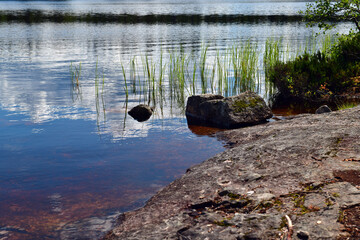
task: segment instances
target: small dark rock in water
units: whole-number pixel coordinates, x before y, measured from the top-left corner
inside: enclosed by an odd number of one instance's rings
[[[316,114],[320,114],[327,113],[332,111],[327,105],[323,105],[317,109],[315,113]]]
[[[128,114],[136,120],[140,122],[142,122],[148,120],[151,116],[153,112],[153,109],[147,105],[141,104],[140,104],[131,109],[128,113]]]
[[[255,93],[248,91],[236,96],[229,97],[225,98],[219,95],[206,94],[202,95],[195,95],[188,98],[186,109],[186,116],[189,124],[204,125],[208,125],[223,128],[236,128],[250,125],[254,125],[265,121],[272,116],[271,110],[260,96]]]

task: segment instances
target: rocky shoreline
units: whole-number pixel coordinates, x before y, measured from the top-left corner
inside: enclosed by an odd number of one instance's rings
[[[106,235],[104,239],[265,239],[360,239],[360,106],[352,109],[322,114],[303,114],[283,120],[255,126],[220,132],[217,137],[228,142],[229,149],[203,162],[188,169],[184,176],[176,180],[164,188],[151,198],[143,208],[120,215],[117,226]]]

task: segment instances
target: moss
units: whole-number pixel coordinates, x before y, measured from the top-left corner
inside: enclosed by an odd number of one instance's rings
[[[339,211],[338,222],[343,223],[344,221],[344,211],[342,210]]]
[[[239,101],[235,101],[233,104],[233,106],[237,112],[241,112],[246,108],[249,106],[245,101],[237,100]]]
[[[295,194],[293,195],[294,207],[299,208],[300,208],[300,214],[302,215],[307,213],[308,211],[308,210],[304,205],[305,199],[305,195]]]
[[[327,207],[334,205],[334,204],[331,200],[327,198],[326,200],[325,198],[325,202],[326,206],[329,206]]]
[[[341,196],[339,194],[335,192],[335,193],[332,194],[332,196],[336,198]]]
[[[343,139],[344,138],[338,137],[335,142],[336,145],[340,144]]]
[[[250,107],[254,107],[258,105],[259,103],[263,103],[262,102],[261,98],[253,97],[255,98],[251,98],[249,101],[249,103]]]
[[[284,215],[281,219],[281,221],[280,225],[279,230],[283,230],[282,229],[287,227],[287,221],[285,216]]]
[[[283,205],[283,201],[281,199],[277,198],[274,200],[274,205],[278,205],[279,206]]]
[[[267,202],[262,202],[256,206],[253,210],[253,212],[256,208],[259,212],[260,213],[266,213],[266,211],[274,206],[274,203],[270,201],[265,201]]]
[[[307,208],[303,205],[300,206],[301,212],[300,210],[300,215],[304,215],[310,212],[308,208]]]
[[[294,203],[294,207],[300,209],[300,213],[298,214],[303,215],[312,212],[319,211],[320,209],[321,208],[311,206],[309,207],[304,206],[305,200],[306,195],[304,195],[296,194],[296,193],[291,195],[293,199]]]
[[[268,209],[274,206],[274,204],[272,202],[268,201],[264,202],[263,201],[260,205],[261,208]]]
[[[284,204],[282,200],[278,198],[277,198],[273,200],[274,206],[273,206],[279,213],[282,209],[283,204]]]
[[[315,206],[311,206],[307,207],[303,205],[300,206],[301,212],[300,210],[300,215],[303,215],[311,212],[315,212],[320,210],[320,208]]]
[[[304,191],[312,191],[321,190],[321,188],[323,188],[325,184],[322,183],[322,184],[315,185],[311,183],[309,184],[304,184]]]
[[[246,108],[251,107],[251,108],[255,107],[260,103],[263,101],[259,98],[255,97],[252,98],[251,98],[243,100],[238,100],[234,101],[233,106],[236,112],[243,112]]]
[[[225,220],[218,221],[214,221],[214,225],[215,223],[216,225],[225,227],[232,226],[232,224],[230,224],[227,220],[223,219]]]
[[[303,207],[303,205],[305,201],[305,195],[293,194],[292,197],[293,197],[294,205],[296,208],[300,208],[302,205]]]
[[[226,195],[232,200],[239,199],[240,197],[240,195],[238,194],[232,193],[230,192]]]

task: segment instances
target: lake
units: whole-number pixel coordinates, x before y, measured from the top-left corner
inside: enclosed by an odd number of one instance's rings
[[[305,10],[307,1],[234,1],[205,0],[193,1],[156,0],[144,1],[78,1],[0,1],[0,103],[0,239],[94,239],[99,237],[113,225],[119,213],[140,207],[157,191],[181,175],[192,165],[197,164],[224,150],[224,144],[214,136],[218,129],[188,125],[184,113],[185,98],[194,91],[199,94],[203,90],[199,81],[200,69],[195,68],[194,74],[198,88],[191,88],[189,81],[180,94],[176,90],[179,86],[169,83],[171,58],[184,53],[188,58],[191,67],[207,46],[209,80],[215,56],[223,56],[233,45],[251,43],[260,57],[257,61],[260,66],[256,74],[259,94],[266,95],[261,57],[268,39],[281,39],[289,54],[294,54],[301,48],[314,42],[316,30],[308,28],[299,19],[298,10]],[[127,111],[140,103],[148,103],[156,107],[154,115],[147,122],[138,122],[127,115]],[[147,70],[154,69],[154,78],[159,79],[160,68],[164,69],[163,83],[155,85],[148,79]],[[342,22],[335,32],[345,32],[350,25]],[[205,92],[216,91],[207,85]],[[190,67],[189,76],[193,74],[194,69]],[[123,16],[120,21],[116,16]],[[146,69],[147,62],[151,67]]]

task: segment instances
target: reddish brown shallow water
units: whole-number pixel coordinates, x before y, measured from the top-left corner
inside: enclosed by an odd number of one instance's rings
[[[95,123],[90,121],[61,119],[46,123],[36,124],[30,122],[21,115],[12,115],[5,111],[0,110],[1,145],[0,160],[0,239],[92,239],[100,237],[115,221],[117,214],[139,207],[160,189],[184,173],[188,167],[203,161],[224,149],[222,143],[212,136],[218,129],[191,126],[191,132],[183,118],[167,120],[150,119],[137,134],[115,141],[107,134],[100,134],[94,131]]]
[[[112,209],[121,209],[121,207],[131,207],[132,202],[136,207],[138,199],[147,199],[156,189],[138,189],[126,190],[119,192],[105,192],[101,194],[87,193],[69,195],[65,197],[54,195],[49,198],[50,204],[53,204],[53,209],[49,209],[48,204],[44,203],[44,198],[42,193],[33,192],[20,192],[7,196],[12,202],[3,201],[0,208],[1,213],[0,220],[1,223],[6,223],[6,227],[3,228],[2,233],[10,239],[46,239],[57,238],[55,232],[63,228],[67,224],[93,216],[101,216],[105,215]],[[79,231],[82,229],[74,229],[74,231]]]

